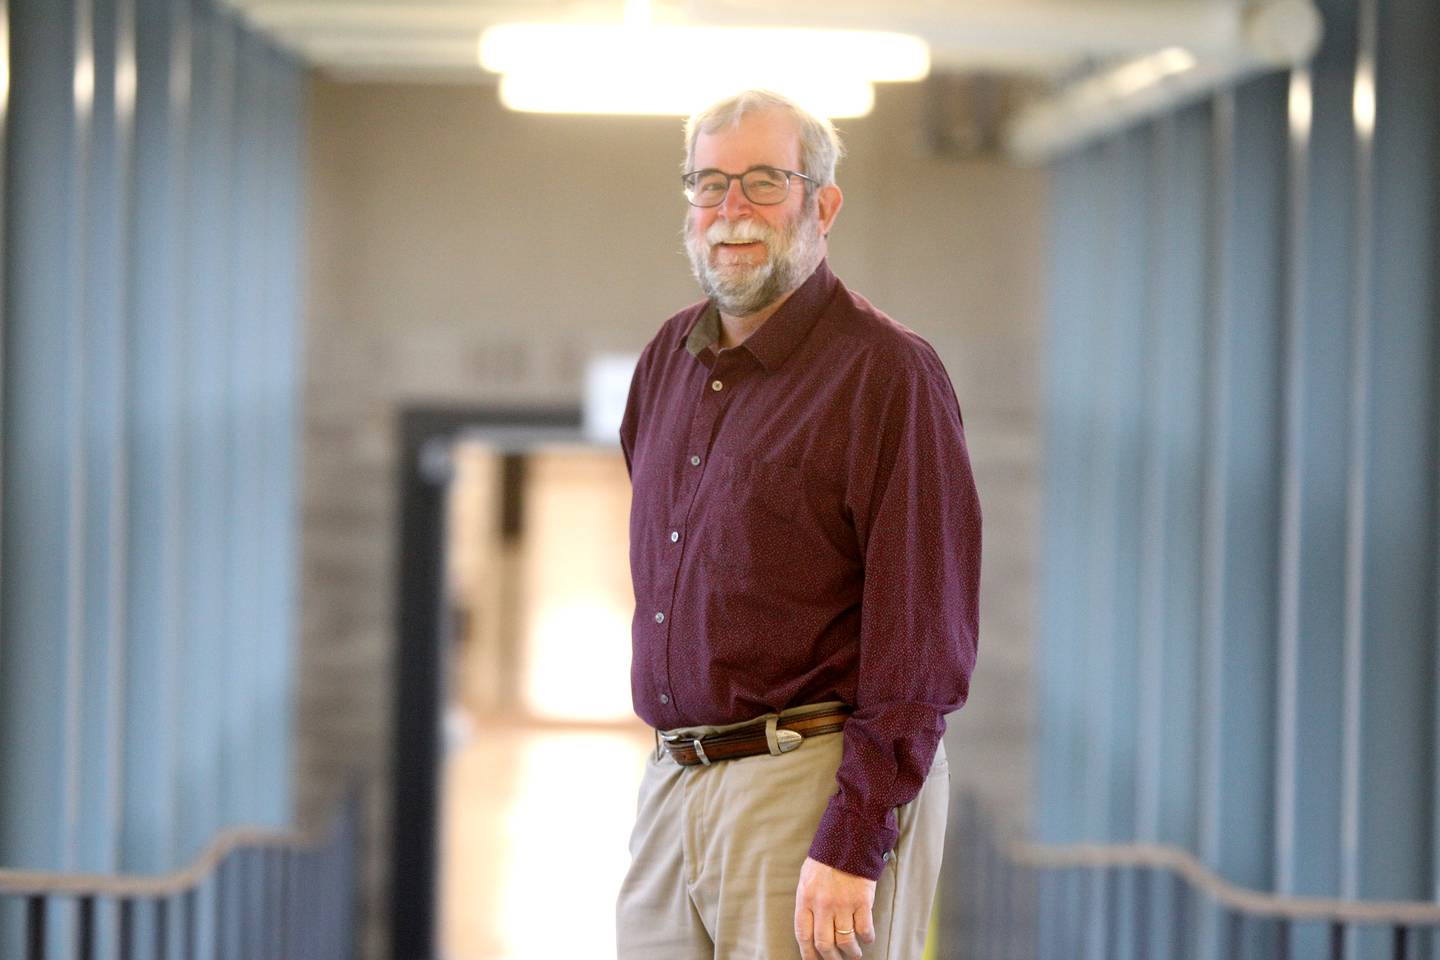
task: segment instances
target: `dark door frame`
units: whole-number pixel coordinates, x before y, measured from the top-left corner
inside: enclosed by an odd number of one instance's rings
[[[399,502],[395,580],[397,587],[393,676],[390,866],[390,935],[392,960],[437,960],[440,783],[448,635],[444,609],[445,498],[450,477],[450,448],[461,435],[499,428],[511,433],[531,428],[543,433],[568,428],[579,434],[583,417],[578,407],[403,408],[398,417],[399,449],[397,488]]]

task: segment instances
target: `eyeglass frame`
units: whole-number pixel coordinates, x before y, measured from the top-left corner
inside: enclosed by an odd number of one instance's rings
[[[785,202],[790,194],[791,178],[799,178],[809,184],[819,186],[819,181],[803,173],[766,164],[755,164],[738,174],[731,174],[717,168],[705,168],[688,172],[681,175],[682,183],[705,174],[717,174],[726,178],[725,188],[716,204],[705,205],[696,203],[691,197],[692,187],[687,185],[684,190],[687,202],[698,209],[712,209],[722,205],[729,193],[731,181],[739,181],[742,193],[747,201],[762,206],[774,206]],[[780,199],[772,201],[758,201],[751,197],[745,188],[743,177],[758,170],[771,171],[786,175],[786,192]]]

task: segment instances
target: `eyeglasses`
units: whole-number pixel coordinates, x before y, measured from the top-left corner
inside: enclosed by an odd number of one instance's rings
[[[739,180],[743,194],[751,202],[758,205],[772,205],[782,203],[789,194],[791,178],[798,178],[813,184],[817,181],[801,173],[765,166],[755,166],[739,174],[730,174],[714,169],[699,170],[682,175],[686,198],[691,205],[699,207],[716,207],[724,201],[732,180]]]

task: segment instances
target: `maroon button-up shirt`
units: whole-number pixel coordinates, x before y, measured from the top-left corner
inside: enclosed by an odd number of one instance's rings
[[[810,846],[812,858],[853,874],[878,878],[897,836],[895,808],[918,795],[945,727],[944,714],[963,705],[976,655],[981,521],[957,400],[945,370],[930,345],[844,286],[824,264],[741,346],[718,351],[719,318],[709,303],[698,303],[671,317],[641,353],[620,435],[633,486],[629,549],[634,589],[632,692],[637,715],[657,729],[736,722],[792,706],[838,699],[855,708],[846,726],[837,787]]]

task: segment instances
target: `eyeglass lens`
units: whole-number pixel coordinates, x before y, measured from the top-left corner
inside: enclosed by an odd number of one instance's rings
[[[782,202],[788,194],[790,178],[786,172],[777,169],[760,167],[752,169],[735,178],[740,180],[743,193],[754,204],[768,205]],[[707,171],[695,175],[688,180],[687,194],[691,203],[700,206],[716,206],[723,202],[733,176],[719,171]]]

